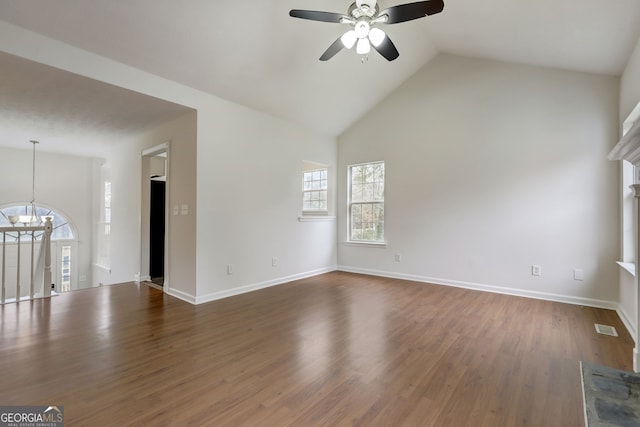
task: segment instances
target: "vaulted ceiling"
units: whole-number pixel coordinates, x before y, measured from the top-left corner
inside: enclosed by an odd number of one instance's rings
[[[346,30],[342,25],[300,20],[287,16],[290,9],[310,9],[346,13],[351,0],[132,0],[125,2],[97,0],[0,0],[0,19],[26,29],[183,84],[309,127],[330,135],[338,135],[440,52],[611,75],[620,75],[640,35],[640,3],[636,0],[564,0],[559,2],[554,0],[445,0],[444,12],[426,18],[383,27],[401,52],[398,60],[389,63],[374,52],[364,61],[353,51],[343,51],[328,62],[318,62],[318,56]],[[44,108],[18,75],[37,80],[36,73],[48,73],[49,84],[66,77],[6,55],[0,55],[0,111],[4,114],[15,104],[28,111],[30,103],[36,111],[31,117],[38,117],[37,108]],[[137,127],[126,113],[129,107],[140,115],[141,109],[147,109],[149,122],[182,113],[181,107],[136,97],[101,86],[107,96],[99,108],[118,108],[123,118],[113,117],[111,125],[123,131]],[[48,90],[49,102],[59,105],[56,121],[76,115],[77,103],[65,99],[66,90]],[[78,86],[76,92],[98,90],[90,85],[99,83],[75,76],[65,82],[66,87]],[[70,128],[94,121],[86,110]],[[404,2],[379,0],[382,8]]]

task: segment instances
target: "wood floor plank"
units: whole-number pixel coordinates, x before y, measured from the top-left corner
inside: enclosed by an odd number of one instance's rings
[[[64,405],[68,425],[348,426],[495,426],[584,425],[578,361],[582,360],[631,371],[633,341],[613,311],[407,281],[335,272],[197,306],[190,305],[143,284],[128,284],[71,292],[50,299],[0,306],[0,405]],[[614,325],[621,337],[597,335],[593,323]]]

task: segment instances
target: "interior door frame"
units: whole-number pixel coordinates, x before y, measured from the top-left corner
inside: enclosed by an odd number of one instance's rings
[[[164,282],[163,291],[166,292],[169,287],[169,280],[170,274],[169,263],[169,231],[171,224],[169,213],[170,199],[170,140],[163,143],[141,151],[141,191],[140,239],[139,246],[140,247],[139,272],[140,281],[147,281],[150,283],[151,278],[149,275],[149,258],[150,246],[149,242],[150,202],[150,177],[145,175],[145,170],[148,170],[149,159],[159,154],[166,153],[166,168],[165,175],[166,179],[165,196],[165,228],[164,251]]]

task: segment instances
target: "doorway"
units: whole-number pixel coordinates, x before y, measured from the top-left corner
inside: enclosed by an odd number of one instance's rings
[[[140,281],[145,281],[148,285],[162,289],[167,283],[167,268],[168,262],[167,255],[168,240],[167,236],[168,220],[167,215],[168,189],[167,185],[168,179],[168,142],[142,152],[142,204],[140,252]]]
[[[149,237],[149,275],[153,283],[159,286],[163,286],[164,282],[165,241],[165,216],[166,194],[166,182],[153,176],[150,180],[150,219],[149,226],[150,230]]]

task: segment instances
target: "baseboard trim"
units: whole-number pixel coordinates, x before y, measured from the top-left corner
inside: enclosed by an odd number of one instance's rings
[[[306,278],[337,270],[336,265],[331,267],[323,268],[288,276],[257,283],[234,288],[228,290],[220,291],[196,297],[195,300],[195,304],[201,304],[238,295],[266,288],[279,285]]]
[[[619,317],[625,326],[627,330],[636,344],[637,346],[636,337],[636,331],[634,326],[634,323],[631,318],[623,307],[619,303],[616,311]]]
[[[592,307],[608,309],[618,311],[620,308],[619,304],[609,301],[550,293],[503,287],[492,285],[438,278],[384,271],[354,267],[339,265],[338,270],[340,271],[384,277],[407,280],[468,289],[530,298]]]
[[[143,280],[145,281],[141,281],[140,283],[150,287],[154,288],[158,290],[164,291],[164,287],[152,282],[149,280]]]
[[[169,295],[194,305],[196,304],[196,297],[192,295],[182,291],[173,288],[167,287],[165,292]]]

